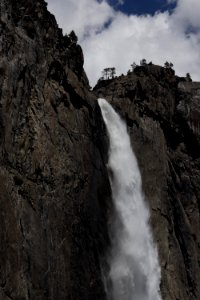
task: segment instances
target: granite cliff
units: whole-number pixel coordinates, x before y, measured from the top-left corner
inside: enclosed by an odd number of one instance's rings
[[[133,147],[137,156],[142,174],[144,191],[151,208],[152,222],[155,240],[158,244],[162,274],[161,290],[164,300],[200,299],[200,217],[199,213],[200,187],[200,83],[194,82],[189,82],[184,78],[180,78],[174,75],[174,71],[170,68],[165,68],[151,64],[135,67],[134,71],[125,76],[121,76],[115,79],[99,81],[94,90],[97,96],[104,97],[110,102],[126,121],[131,138]]]
[[[96,100],[97,96],[106,97],[126,121],[142,173],[144,191],[151,208],[154,237],[158,244],[162,273],[161,289],[164,300],[193,300],[200,299],[200,218],[199,214],[200,202],[200,84],[187,81],[174,75],[173,70],[151,65],[137,67],[129,75],[99,82],[92,93],[83,66],[84,60],[82,51],[73,35],[63,35],[56,23],[54,16],[49,13],[43,0],[2,0],[0,4],[0,245],[0,299],[5,300],[86,299],[90,300],[106,298],[102,280],[101,267],[109,243],[107,223],[111,206],[110,187],[106,168],[107,154],[107,140],[104,126]]]
[[[54,299],[104,299],[105,295],[101,278],[100,259],[107,243],[105,204],[110,193],[103,148],[103,130],[100,112],[97,106],[95,96],[89,92],[88,81],[83,69],[83,55],[80,46],[68,36],[63,36],[61,29],[58,29],[54,16],[48,12],[44,1],[21,1],[1,0],[0,45],[0,188],[0,300],[31,299],[35,300]]]

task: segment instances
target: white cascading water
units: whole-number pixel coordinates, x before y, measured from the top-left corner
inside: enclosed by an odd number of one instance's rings
[[[159,289],[160,283],[160,269],[157,249],[153,241],[152,235],[149,223],[149,210],[145,202],[141,185],[141,177],[136,158],[132,150],[129,136],[125,124],[107,101],[100,98],[98,101],[110,140],[109,153],[108,168],[110,172],[110,179],[114,208],[112,223],[110,230],[111,242],[112,244],[108,262],[110,269],[106,283],[106,288],[109,300],[161,300]]]

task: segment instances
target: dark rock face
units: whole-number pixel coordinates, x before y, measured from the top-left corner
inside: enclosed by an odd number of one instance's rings
[[[105,155],[100,150],[105,134],[100,113],[93,95],[89,92],[88,81],[83,69],[83,57],[81,48],[67,36],[63,37],[62,32],[57,26],[55,19],[47,10],[45,2],[41,0],[35,1],[30,0],[22,1],[2,0],[0,4],[0,120],[0,284],[0,299],[5,300],[11,299],[15,300],[30,299],[35,300],[54,299],[106,299],[101,277],[100,260],[103,255],[107,244],[106,207],[111,194],[105,164]]]
[[[153,229],[155,240],[158,244],[162,274],[161,291],[162,289],[163,300],[175,300],[200,299],[200,189],[200,83],[187,82],[175,76],[173,70],[153,65],[147,65],[143,67],[138,67],[129,75],[106,81],[101,81],[94,89],[97,96],[105,97],[125,119],[139,163],[143,179],[143,187],[151,208]]]
[[[163,300],[200,300],[200,218],[199,214],[200,202],[200,84],[189,82],[175,76],[173,70],[151,65],[138,67],[130,75],[100,82],[96,87],[94,94],[90,92],[87,78],[83,69],[83,53],[73,36],[63,36],[54,18],[47,10],[44,0],[1,0],[0,5],[0,250],[0,300],[43,300],[47,299],[96,300],[106,299],[102,281],[101,262],[105,255],[108,244],[107,223],[110,199],[110,188],[106,168],[107,142],[105,130],[95,96],[105,96],[126,120],[142,173],[144,190],[152,212],[152,222],[155,240],[158,244],[162,273],[162,290]]]

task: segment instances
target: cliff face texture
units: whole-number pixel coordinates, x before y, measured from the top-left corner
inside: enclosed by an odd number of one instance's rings
[[[128,75],[111,80],[99,82],[95,89],[96,96],[105,97],[110,102],[126,121],[142,174],[144,191],[150,206],[155,241],[157,242],[162,270],[162,276],[161,289],[164,300],[175,300],[200,299],[200,194],[200,83],[189,82],[175,76],[173,70],[153,65],[136,67],[134,71]]]
[[[104,154],[100,151],[102,142],[102,124],[100,112],[97,107],[95,96],[90,93],[86,76],[83,70],[83,55],[81,49],[71,37],[63,36],[54,18],[47,10],[44,1],[23,1],[1,0],[0,5],[0,111],[0,300],[87,299],[105,299],[101,276],[100,259],[107,244],[107,236],[105,206],[110,196],[110,191],[104,159]]]
[[[107,225],[110,203],[110,188],[106,169],[107,143],[104,126],[96,100],[97,96],[106,97],[126,121],[142,173],[144,190],[152,215],[151,219],[155,241],[157,242],[162,270],[162,282],[161,287],[163,300],[200,300],[200,170],[200,84],[185,81],[175,76],[172,70],[152,65],[137,67],[129,75],[98,83],[93,93],[89,91],[88,81],[83,69],[83,54],[73,35],[63,36],[53,16],[49,13],[43,0],[1,0],[0,5],[0,300],[43,300],[47,299],[96,300],[106,299],[102,281],[101,264],[109,244]]]

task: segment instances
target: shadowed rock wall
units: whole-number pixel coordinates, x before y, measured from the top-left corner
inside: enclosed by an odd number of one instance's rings
[[[134,149],[137,156],[142,174],[144,192],[151,208],[152,222],[155,241],[158,243],[158,247],[162,269],[162,278],[161,287],[163,300],[190,300],[200,299],[200,176],[200,83],[188,82],[183,78],[176,77],[172,69],[167,69],[153,65],[136,67],[134,71],[127,75],[111,80],[100,81],[94,89],[97,96],[105,97],[116,109],[126,121]]]
[[[87,78],[83,69],[83,54],[73,35],[63,36],[62,31],[58,28],[54,17],[48,12],[44,1],[22,0],[17,1],[1,0],[0,5],[0,250],[0,300],[36,300],[52,299],[93,300],[106,298],[102,282],[101,262],[109,243],[107,231],[108,208],[110,201],[110,189],[105,165],[107,153],[107,142],[105,130],[96,100],[96,96],[105,96],[126,120],[142,173],[144,190],[151,208],[154,237],[158,245],[162,270],[162,282],[161,287],[164,300],[200,300],[200,220],[199,216],[200,190],[200,157],[200,84],[186,81],[175,76],[173,70],[151,65],[135,68],[134,73],[111,80],[100,82],[95,89],[95,94],[90,92]]]
[[[23,1],[2,0],[0,6],[0,122],[0,299],[4,300],[85,299],[104,299],[105,295],[101,279],[100,260],[107,244],[106,213],[106,204],[109,199],[110,192],[106,169],[104,164],[105,156],[100,150],[105,135],[95,97],[89,92],[88,81],[83,69],[83,55],[80,46],[68,36],[63,37],[62,32],[57,26],[55,19],[47,10],[43,0],[33,1],[29,0]]]

